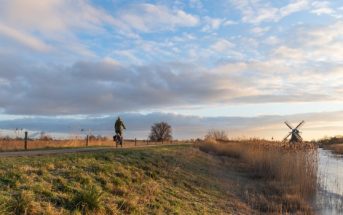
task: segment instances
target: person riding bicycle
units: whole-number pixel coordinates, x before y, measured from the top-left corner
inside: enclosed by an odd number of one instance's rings
[[[121,117],[118,117],[115,123],[114,127],[116,135],[118,135],[120,138],[120,144],[122,145],[123,138],[122,133],[123,135],[123,129],[127,129],[126,128],[123,122],[120,118]]]

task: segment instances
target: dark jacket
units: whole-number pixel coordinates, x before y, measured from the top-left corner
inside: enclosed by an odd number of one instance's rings
[[[126,128],[123,122],[119,117],[116,121],[114,126],[116,134],[117,133],[121,133],[122,131],[122,129],[126,129]]]

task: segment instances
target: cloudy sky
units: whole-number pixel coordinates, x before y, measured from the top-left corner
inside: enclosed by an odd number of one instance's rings
[[[121,115],[127,123],[129,137],[147,138],[150,124],[164,119],[172,124],[175,138],[202,137],[210,127],[228,130],[230,136],[247,137],[283,138],[288,128],[281,123],[286,119],[294,124],[305,118],[304,137],[310,139],[337,134],[343,131],[343,2],[339,0],[215,0],[138,1],[110,0],[0,0],[0,129],[0,136],[18,127],[34,131],[71,133],[86,127],[98,133],[110,135],[113,122],[116,116]]]

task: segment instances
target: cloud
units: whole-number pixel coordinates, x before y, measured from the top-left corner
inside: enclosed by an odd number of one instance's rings
[[[225,39],[218,39],[215,43],[211,45],[211,47],[214,51],[219,52],[225,52],[234,47],[235,45],[229,41]]]
[[[314,1],[313,3],[312,1],[313,10],[312,8],[311,12],[317,15],[322,15],[324,14],[331,15],[335,14],[335,10],[334,9],[330,7],[330,2],[328,1]]]
[[[172,106],[194,102],[222,100],[240,94],[233,83],[227,86],[223,83],[224,73],[212,74],[205,72],[186,71],[192,67],[179,64],[173,64],[125,67],[119,65],[106,62],[93,63],[87,62],[78,62],[71,67],[55,66],[33,66],[24,70],[22,66],[8,64],[4,58],[1,67],[8,67],[12,73],[0,75],[2,79],[10,81],[10,86],[2,86],[1,91],[5,100],[2,106],[7,113],[24,114],[72,114],[107,113],[115,111],[138,110],[155,107]],[[228,79],[226,83],[232,82]]]
[[[281,46],[275,49],[273,54],[277,57],[285,59],[295,60],[297,61],[301,61],[301,62],[305,60],[306,58],[306,53],[305,53],[300,49],[292,48],[285,46]]]
[[[9,38],[13,40],[17,41],[22,44],[35,50],[43,52],[46,52],[52,49],[49,45],[46,44],[42,41],[28,34],[24,33],[5,25],[0,22],[0,34],[4,35]]]
[[[113,41],[113,37],[122,40],[139,39],[141,33],[148,33],[163,31],[173,31],[182,27],[193,27],[198,25],[200,21],[198,17],[179,9],[171,9],[165,5],[145,4],[128,4],[116,10],[112,11],[97,5],[93,4],[89,1],[79,0],[72,1],[66,0],[48,0],[44,1],[34,0],[28,2],[17,0],[4,0],[0,9],[0,18],[3,24],[1,24],[1,33],[7,37],[10,37],[23,44],[39,51],[47,51],[52,47],[57,55],[64,55],[71,52],[72,58],[77,58],[75,54],[80,56],[79,58],[92,58],[97,57],[97,51],[103,44],[102,39]],[[93,38],[101,38],[100,41]],[[11,46],[8,48],[12,49],[15,47]]]
[[[201,31],[208,32],[219,29],[221,26],[225,21],[225,19],[216,18],[208,17],[210,16],[206,16],[203,18],[204,26]]]
[[[178,27],[191,27],[195,26],[199,24],[199,18],[193,15],[189,14],[182,10],[172,10],[166,7],[167,6],[148,4],[135,4],[130,7],[119,13],[119,19],[124,23],[134,30],[137,30],[143,32],[151,32],[168,30],[172,30]]]
[[[343,33],[343,21],[336,21],[329,25],[315,26],[311,26],[301,25],[292,30],[294,36],[286,37],[284,39],[285,43],[281,44],[272,51],[272,56],[274,55],[287,60],[291,60],[300,62],[304,63],[313,64],[313,62],[317,62],[336,64],[340,64],[343,60],[343,41],[341,37]]]
[[[270,28],[268,27],[263,27],[265,28],[261,27],[255,27],[251,29],[251,31],[254,35],[259,36],[260,36],[269,31]]]
[[[1,11],[1,17],[8,23],[19,28],[29,30],[35,30],[47,35],[50,37],[59,32],[63,34],[70,32],[70,29],[74,28],[83,30],[88,29],[88,30],[101,31],[104,24],[109,23],[115,24],[117,23],[115,19],[103,10],[92,5],[88,1],[78,0],[71,1],[67,0],[45,0],[47,1],[33,0],[28,2],[17,0],[4,0]]]
[[[239,24],[235,21],[231,20],[226,20],[223,22],[223,26],[227,26]]]
[[[252,1],[246,0],[231,0],[231,2],[242,14],[242,21],[246,23],[258,24],[264,22],[276,22],[289,15],[303,10],[307,9],[309,5],[309,0],[292,0],[286,5],[282,7],[276,7],[267,2],[259,0]]]
[[[148,114],[128,113],[121,113],[111,116],[101,116],[72,118],[62,117],[42,117],[20,118],[12,120],[0,120],[0,129],[5,129],[8,131],[2,131],[0,135],[13,134],[14,128],[23,128],[29,130],[29,134],[32,135],[38,132],[43,131],[52,134],[66,137],[78,135],[86,135],[80,131],[82,129],[91,130],[93,134],[97,135],[99,134],[109,136],[113,135],[113,124],[118,114],[123,119],[127,129],[124,134],[126,138],[135,138],[144,139],[148,137],[150,127],[154,122],[166,121],[172,126],[174,138],[180,139],[187,138],[203,138],[206,133],[211,129],[217,129],[226,131],[230,137],[234,138],[241,137],[249,138],[255,137],[271,139],[272,138],[281,140],[289,131],[288,127],[282,123],[287,120],[294,126],[301,121],[305,120],[305,124],[301,129],[303,137],[307,140],[318,139],[326,135],[331,136],[340,134],[342,128],[342,122],[343,112],[326,112],[299,114],[280,116],[276,115],[249,117],[203,117],[156,112]]]
[[[98,35],[107,31],[105,26],[119,26],[120,24],[110,15],[103,10],[95,7],[87,1],[79,0],[72,1],[66,0],[47,0],[45,1],[33,0],[29,2],[17,0],[4,0],[0,9],[0,18],[7,27],[6,32],[22,43],[28,44],[40,50],[47,50],[46,46],[52,47],[55,54],[64,54],[71,52],[75,58],[75,54],[83,56],[94,56],[94,54],[89,48],[79,37],[79,33],[86,35]],[[13,46],[8,48],[13,50]],[[34,32],[35,37],[31,36]]]
[[[103,114],[121,111],[143,111],[161,108],[200,105],[273,102],[324,101],[329,102],[342,99],[342,65],[343,59],[342,22],[338,20],[318,22],[311,19],[311,25],[306,23],[308,16],[317,18],[313,15],[303,12],[305,24],[295,24],[292,18],[277,26],[265,26],[260,23],[275,22],[287,16],[307,9],[333,7],[325,3],[304,1],[270,2],[257,0],[251,1],[231,1],[242,13],[242,23],[235,23],[237,13],[221,16],[225,11],[220,10],[216,13],[209,13],[205,10],[192,8],[181,2],[168,4],[129,3],[112,9],[91,1],[49,0],[43,1],[33,0],[29,2],[17,0],[10,1],[5,0],[0,9],[0,28],[1,44],[6,48],[0,49],[0,97],[0,108],[2,112],[14,114],[42,115],[67,114]],[[233,24],[241,26],[222,27]],[[32,55],[32,50],[38,51]]]
[[[337,83],[343,76],[339,71],[341,67],[334,66],[330,67],[331,75],[327,77],[328,67],[320,67],[314,72],[309,68],[296,67],[292,65],[286,66],[282,60],[231,62],[222,63],[208,68],[188,63],[174,62],[154,64],[134,65],[122,65],[115,61],[107,61],[91,62],[83,61],[77,62],[71,66],[57,65],[28,65],[23,61],[18,61],[9,57],[2,56],[0,62],[0,68],[3,68],[0,78],[4,84],[0,85],[0,94],[3,99],[0,104],[5,113],[16,114],[40,115],[89,114],[102,114],[127,111],[138,111],[168,107],[174,107],[213,104],[252,103],[269,102],[327,101],[333,101],[342,97],[333,90],[339,88],[341,82]],[[320,80],[326,80],[320,85],[318,84]]]

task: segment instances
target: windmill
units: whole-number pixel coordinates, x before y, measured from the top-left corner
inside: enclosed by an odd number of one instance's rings
[[[283,140],[284,143],[290,135],[291,137],[289,141],[291,143],[295,143],[302,142],[303,139],[302,138],[300,135],[300,131],[298,130],[305,122],[306,121],[301,121],[295,128],[291,128],[293,127],[286,121],[284,122],[287,126],[287,127],[291,129],[291,133],[290,131],[289,133]]]

